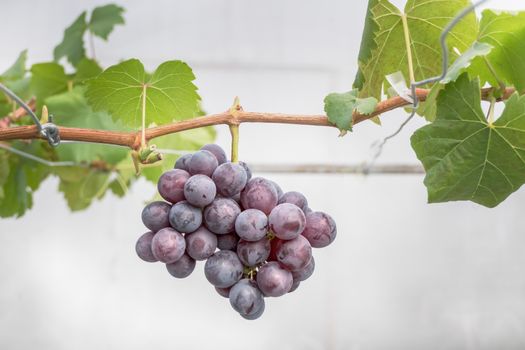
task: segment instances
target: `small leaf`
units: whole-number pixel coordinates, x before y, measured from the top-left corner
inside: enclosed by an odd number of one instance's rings
[[[27,50],[23,50],[19,55],[17,59],[13,65],[0,75],[0,81],[10,81],[19,80],[25,77],[26,71],[27,54]]]
[[[104,6],[98,7],[93,10],[90,21],[89,28],[95,35],[104,39],[107,40],[109,35],[113,30],[116,25],[125,23],[122,14],[125,10],[123,8],[113,4],[109,4]]]
[[[86,12],[84,11],[65,31],[63,40],[54,50],[54,60],[59,61],[63,57],[67,57],[68,61],[75,67],[85,56],[85,53],[83,37],[87,28],[86,17]]]
[[[352,131],[353,119],[353,115],[354,111],[367,115],[374,112],[378,102],[375,98],[357,98],[358,90],[355,89],[346,93],[332,93],[327,96],[324,101],[325,103],[325,111],[327,114],[329,122],[337,126],[343,135],[348,131]]]
[[[38,101],[42,102],[48,97],[62,92],[67,90],[68,78],[62,66],[53,62],[45,63],[34,64],[31,69],[32,77],[31,76],[30,88],[34,93]]]
[[[107,69],[96,78],[88,81],[86,95],[88,101],[95,111],[108,111],[116,121],[120,120],[126,125],[136,128],[141,127],[142,113],[142,105],[144,98],[146,102],[146,125],[167,123],[177,120],[192,118],[198,110],[200,98],[196,91],[196,86],[191,82],[196,79],[188,65],[180,61],[169,61],[160,65],[149,79],[141,62],[135,59],[130,59]]]
[[[501,117],[492,124],[487,122],[481,108],[480,87],[477,81],[469,81],[468,74],[464,73],[456,82],[448,84],[440,94],[437,101],[437,116],[434,123],[417,130],[411,138],[412,146],[427,171],[425,181],[430,203],[460,200],[470,200],[488,207],[495,207],[525,183],[525,140],[522,136],[525,132],[525,97],[514,94],[506,103],[506,107]]]

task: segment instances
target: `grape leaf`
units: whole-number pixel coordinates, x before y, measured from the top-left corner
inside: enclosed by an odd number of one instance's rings
[[[325,111],[327,114],[329,122],[337,126],[341,132],[341,136],[345,134],[348,131],[352,131],[353,121],[353,115],[354,111],[367,115],[375,111],[378,101],[374,97],[364,98],[358,98],[358,90],[355,89],[346,93],[332,93],[327,96],[324,101],[325,105]]]
[[[73,82],[78,83],[83,83],[87,80],[95,77],[99,75],[103,70],[95,60],[84,58],[79,63],[77,66],[77,70],[75,76],[74,74]]]
[[[470,81],[466,72],[455,82],[448,84],[437,99],[437,116],[434,123],[417,130],[411,138],[412,146],[427,171],[425,179],[430,203],[460,200],[470,200],[488,207],[495,207],[525,183],[525,140],[522,136],[525,131],[525,97],[514,94],[506,103],[505,109],[501,117],[494,122],[487,122],[481,108],[479,81]]]
[[[109,35],[113,30],[116,25],[120,24],[124,24],[124,19],[121,13],[125,12],[123,8],[113,4],[107,5],[95,8],[92,13],[89,25],[89,30],[94,34],[106,40],[107,40]]]
[[[499,78],[505,82],[516,87],[519,92],[525,91],[525,47],[523,43],[525,40],[525,12],[496,12],[492,10],[485,10],[482,14],[478,41],[492,45],[494,48],[486,59],[492,67]],[[473,65],[471,71],[475,74],[479,74],[482,84],[488,82],[493,86],[499,86],[498,82],[484,60],[477,60]]]
[[[441,74],[442,61],[439,43],[440,35],[444,28],[456,14],[471,3],[467,0],[410,0],[406,3],[404,14],[387,0],[379,0],[377,5],[371,9],[379,29],[375,33],[376,48],[372,50],[370,58],[365,62],[359,65],[366,79],[360,92],[361,97],[373,96],[380,99],[386,75],[399,71],[406,77],[410,76],[408,66],[408,56],[406,51],[403,18],[406,18],[407,28],[410,38],[410,49],[413,59],[415,80],[420,80]],[[469,14],[450,32],[447,42],[450,49],[455,47],[461,52],[466,51],[475,39],[478,26],[475,14]],[[451,49],[451,58],[454,59],[459,56]]]
[[[37,99],[37,101],[43,101],[48,97],[63,92],[67,90],[69,77],[65,73],[64,68],[60,65],[53,62],[48,63],[44,63],[34,64],[31,68],[32,77],[31,78],[30,87]]]
[[[444,84],[455,81],[465,70],[469,71],[468,69],[474,60],[485,56],[489,54],[493,48],[490,44],[482,43],[476,41],[462,56],[458,57],[454,63],[449,68],[447,74],[443,80],[433,85],[424,103],[423,101],[418,109],[418,114],[425,117],[426,120],[431,122],[435,120],[436,112],[437,111],[436,100],[440,91],[444,88]],[[471,76],[471,78],[475,78],[475,76]]]
[[[120,120],[125,124],[131,127],[137,128],[141,126],[142,116],[142,102],[146,101],[145,112],[146,125],[166,123],[176,120],[186,119],[190,118],[198,111],[200,98],[196,91],[196,87],[192,82],[195,78],[189,66],[181,61],[169,61],[160,65],[149,79],[141,62],[136,59],[130,59],[107,69],[96,78],[88,81],[86,95],[88,101],[95,111],[108,111],[112,116],[114,120]]]
[[[9,174],[9,165],[8,156],[7,152],[1,152],[0,155],[0,201],[4,196],[4,191],[3,187],[7,181]]]
[[[364,84],[365,78],[361,69],[361,64],[364,64],[370,57],[373,51],[377,46],[375,39],[375,33],[378,29],[378,26],[376,22],[373,17],[372,9],[379,4],[379,0],[369,0],[368,2],[367,11],[364,28],[362,36],[360,49],[358,57],[359,67],[353,85],[353,87],[361,90]]]
[[[67,57],[68,61],[75,67],[85,56],[85,51],[83,38],[87,28],[86,15],[85,10],[65,31],[63,40],[54,50],[54,60],[58,62],[63,57]]]
[[[19,55],[17,59],[13,65],[0,75],[0,81],[11,81],[18,80],[24,78],[26,71],[27,54],[27,50],[23,50]]]
[[[71,167],[61,171],[63,174],[68,172],[68,171],[76,173],[82,170],[82,175],[71,181],[61,178],[59,186],[59,191],[63,193],[69,208],[73,211],[78,211],[89,207],[93,200],[103,198],[109,185],[110,173],[111,172],[94,169],[80,168]]]
[[[50,97],[45,100],[49,113],[54,115],[56,124],[62,126],[79,127],[103,130],[126,130],[119,123],[115,123],[107,113],[103,112],[93,112],[91,108],[88,104],[84,96],[84,88],[77,86],[71,91]],[[110,164],[117,164],[129,154],[129,149],[108,145],[100,144],[78,143],[64,143],[56,150],[61,160],[65,160],[79,162],[91,162],[95,160],[100,160]]]

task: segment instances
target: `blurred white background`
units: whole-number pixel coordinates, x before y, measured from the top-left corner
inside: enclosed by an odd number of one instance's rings
[[[523,219],[525,191],[519,191],[497,208],[491,210],[469,203],[427,205],[423,176],[282,175],[266,174],[286,189],[305,192],[312,208],[329,212],[338,222],[338,238],[332,246],[315,252],[317,267],[315,274],[294,293],[281,298],[267,300],[266,314],[256,322],[243,321],[230,307],[228,301],[217,295],[202,273],[202,263],[188,280],[174,280],[161,265],[141,262],[134,253],[135,240],[144,230],[139,216],[144,203],[155,190],[151,184],[140,181],[123,201],[110,196],[83,212],[70,214],[53,178],[47,181],[36,195],[34,208],[21,219],[0,220],[0,349],[90,349],[252,349],[525,349],[525,225]],[[331,91],[348,91],[353,80],[367,1],[241,0],[145,1],[119,1],[126,9],[126,26],[117,28],[108,43],[96,40],[97,57],[106,66],[125,58],[139,57],[151,71],[164,60],[183,59],[193,66],[207,112],[226,110],[237,94],[246,110],[295,113],[322,113],[324,96]],[[327,128],[253,124],[241,126],[240,157],[247,162],[288,164],[305,163],[357,164],[371,158],[370,144],[392,132],[406,116],[401,110],[384,116],[382,128],[366,122],[345,138],[338,138],[336,129]],[[1,44],[0,72],[9,66],[21,50],[28,48],[31,62],[52,60],[52,48],[62,40],[63,31],[80,12],[107,1],[0,1]],[[380,163],[416,163],[408,138],[423,122],[417,119],[386,147]],[[521,1],[491,1],[487,6],[515,10],[524,7]],[[228,129],[218,127],[218,143],[229,150]]]

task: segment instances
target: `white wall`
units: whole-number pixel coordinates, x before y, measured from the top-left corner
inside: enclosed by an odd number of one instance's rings
[[[338,223],[339,236],[331,247],[315,251],[317,266],[314,276],[293,294],[268,301],[265,316],[254,323],[242,320],[205,280],[201,263],[192,277],[181,281],[171,278],[161,265],[142,263],[134,254],[134,242],[144,230],[139,218],[143,203],[154,192],[154,187],[141,181],[123,201],[110,196],[82,213],[71,214],[57,190],[57,182],[49,179],[35,197],[35,208],[20,220],[0,220],[0,349],[8,349],[218,349],[520,349],[525,348],[525,257],[524,190],[517,193],[493,211],[470,203],[428,205],[421,176],[278,175],[266,174],[287,189],[299,190],[307,195],[313,208],[331,213]],[[353,79],[366,1],[250,0],[138,1],[125,1],[127,25],[116,30],[108,44],[96,41],[98,58],[106,65],[127,57],[139,57],[150,69],[167,59],[185,59],[195,70],[206,111],[223,111],[238,94],[246,110],[300,113],[322,113],[322,100],[328,92],[348,90]],[[359,163],[371,157],[370,143],[390,133],[404,118],[402,111],[385,115],[383,129],[369,123],[361,124],[352,135],[339,139],[335,129],[276,125],[243,125],[241,131],[241,159],[256,163]],[[105,1],[0,1],[1,44],[0,71],[7,67],[21,50],[28,48],[32,62],[51,59],[52,47],[61,40],[63,30],[79,12]],[[416,162],[407,137],[423,122],[416,120],[387,147],[380,162]],[[511,0],[491,3],[501,8],[518,9],[519,3]],[[228,148],[228,130],[219,127],[218,143]]]

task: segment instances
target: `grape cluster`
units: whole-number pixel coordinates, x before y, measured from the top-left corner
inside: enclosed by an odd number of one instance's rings
[[[265,307],[265,297],[278,297],[296,290],[300,283],[311,276],[315,267],[312,248],[321,248],[330,244],[336,237],[336,223],[327,213],[311,211],[304,195],[294,191],[284,193],[275,182],[259,177],[253,178],[249,167],[243,162],[233,163],[228,161],[225,153],[218,145],[208,144],[195,153],[183,156],[178,159],[173,170],[166,171],[158,180],[158,193],[167,201],[156,201],[147,205],[142,212],[142,221],[150,231],[143,234],[136,243],[136,253],[143,261],[164,263],[169,273],[176,278],[185,278],[193,272],[197,261],[206,260],[204,271],[207,279],[221,296],[229,298],[232,307],[245,319],[254,320],[263,314]]]

